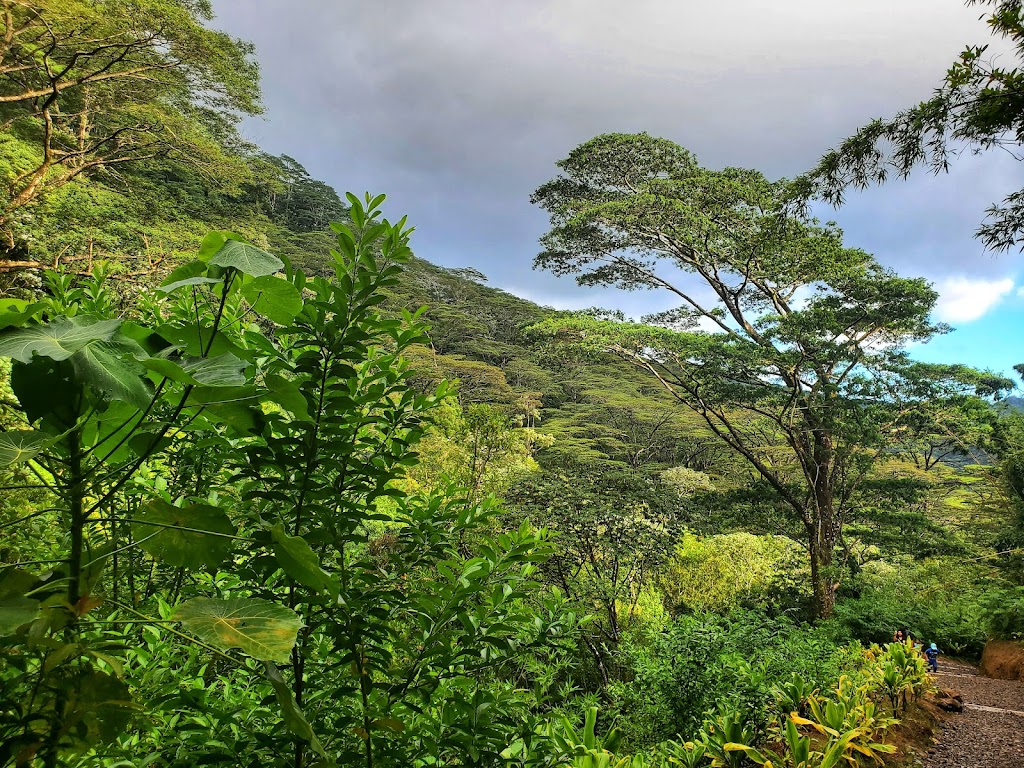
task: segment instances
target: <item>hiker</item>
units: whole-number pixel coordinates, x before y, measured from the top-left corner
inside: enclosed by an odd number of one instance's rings
[[[935,673],[938,670],[937,659],[940,652],[935,643],[931,643],[929,647],[924,651],[930,671]]]
[[[904,634],[902,629],[896,629],[893,636],[893,643],[904,643]]]

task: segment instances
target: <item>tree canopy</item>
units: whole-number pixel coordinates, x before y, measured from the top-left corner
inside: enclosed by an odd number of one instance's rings
[[[681,302],[679,308],[647,318],[653,326],[598,320],[583,314],[548,322],[549,329],[616,352],[656,377],[679,402],[699,414],[710,430],[746,460],[804,526],[819,614],[829,615],[839,578],[832,567],[834,549],[843,547],[842,525],[851,516],[859,487],[876,454],[906,417],[925,401],[972,387],[962,368],[915,364],[905,353],[907,343],[923,341],[943,330],[929,319],[937,294],[923,279],[899,277],[862,250],[844,247],[838,229],[786,211],[787,182],[772,182],[756,171],[731,168],[718,171],[701,167],[691,153],[666,140],[640,135],[608,134],[584,143],[558,164],[563,173],[534,192],[533,200],[550,213],[552,225],[535,266],[561,274],[575,274],[579,283],[667,291]]]
[[[1019,161],[1024,138],[1024,8],[1020,0],[967,0],[967,4],[986,8],[986,21],[994,36],[1004,39],[1010,47],[1007,65],[989,51],[989,44],[967,45],[930,98],[891,117],[874,119],[825,155],[813,170],[795,180],[794,196],[803,202],[819,197],[832,204],[842,204],[847,191],[885,182],[891,176],[906,178],[915,168],[923,166],[935,173],[947,171],[952,160],[965,149],[981,152],[1000,148]],[[1006,250],[1024,241],[1024,190],[1017,190],[989,208],[976,234],[989,249]]]
[[[3,38],[0,44],[0,115],[8,132],[6,186],[0,207],[0,227],[8,252],[14,251],[18,239],[19,211],[78,178],[102,172],[114,180],[123,165],[169,156],[193,166],[217,181],[242,170],[225,156],[241,143],[234,129],[239,116],[260,112],[258,73],[251,45],[204,26],[213,17],[209,0],[46,0],[36,3],[3,0]]]

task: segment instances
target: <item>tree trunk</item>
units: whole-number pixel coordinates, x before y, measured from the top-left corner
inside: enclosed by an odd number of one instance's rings
[[[812,540],[811,559],[811,576],[813,591],[813,604],[815,618],[828,619],[834,611],[836,586],[830,577],[832,555],[831,548],[826,552],[821,552]]]
[[[838,525],[832,503],[831,493],[825,493],[818,497],[811,523],[808,527],[811,568],[811,577],[814,600],[814,613],[816,618],[828,618],[832,615],[835,604],[835,594],[839,585],[833,567],[833,560],[838,534]]]
[[[812,486],[813,502],[808,530],[815,618],[827,619],[833,614],[835,603],[835,594],[838,584],[832,569],[833,556],[839,533],[839,522],[836,518],[834,503],[833,469],[834,454],[831,436],[826,430],[814,430],[813,435],[813,447],[811,471],[807,473]]]

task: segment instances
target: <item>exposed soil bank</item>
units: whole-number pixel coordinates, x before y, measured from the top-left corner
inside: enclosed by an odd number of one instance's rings
[[[987,677],[1002,680],[1024,681],[1024,645],[1018,642],[993,640],[987,643],[982,654],[980,665],[980,672]]]

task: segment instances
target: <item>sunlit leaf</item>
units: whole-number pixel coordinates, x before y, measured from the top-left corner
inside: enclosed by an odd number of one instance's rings
[[[151,400],[152,392],[149,382],[142,378],[143,368],[135,357],[137,345],[123,341],[107,342],[101,341],[85,345],[72,356],[70,361],[79,380],[106,400],[121,400],[140,408],[145,408]]]
[[[296,420],[309,421],[308,404],[299,387],[296,383],[281,376],[271,374],[265,377],[265,383],[271,393],[269,398],[289,412]]]
[[[48,323],[36,325],[0,334],[0,357],[10,357],[24,363],[31,363],[34,355],[48,357],[54,360],[65,360],[89,344],[98,341],[110,341],[114,336],[121,321],[116,319],[98,321],[93,318],[77,316],[70,318],[61,316]]]
[[[179,361],[162,358],[148,358],[140,362],[145,368],[175,382],[192,385],[225,386],[242,386],[246,380],[243,372],[248,363],[227,352],[213,357],[199,358],[186,358]]]
[[[51,434],[34,430],[14,430],[0,433],[0,468],[12,466],[29,460],[49,446],[56,439]]]
[[[244,384],[246,380],[244,371],[248,363],[229,352],[225,352],[216,356],[203,358],[195,358],[183,361],[182,366],[193,378],[199,385],[216,386],[239,386]]]
[[[0,299],[0,329],[21,326],[38,312],[42,305],[40,302],[31,303],[25,300],[15,299]]]
[[[168,294],[181,287],[217,283],[221,283],[220,279],[207,276],[208,266],[203,260],[196,260],[176,268],[161,284],[157,290]]]
[[[302,622],[296,613],[283,605],[256,598],[239,598],[224,600],[205,598],[194,598],[180,605],[174,615],[175,620],[179,621],[191,632],[207,643],[221,649],[237,648],[256,659],[266,661],[287,662]]]
[[[271,275],[264,275],[253,280],[243,286],[241,293],[257,313],[281,325],[286,325],[291,322],[302,308],[303,304],[301,294],[289,281]]]
[[[212,284],[218,284],[223,281],[218,278],[212,278],[204,276],[195,276],[197,277],[186,278],[164,285],[159,286],[157,290],[167,293],[172,292],[182,287]]]
[[[226,241],[223,245],[209,260],[210,265],[234,268],[247,275],[258,277],[266,275],[271,275],[283,269],[284,265],[280,259],[269,253],[250,244],[231,239]]]

